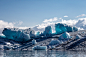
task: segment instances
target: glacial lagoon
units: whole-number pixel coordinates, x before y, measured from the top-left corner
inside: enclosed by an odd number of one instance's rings
[[[50,50],[48,51],[42,50],[28,51],[21,51],[9,50],[5,51],[7,50],[3,51],[1,49],[0,53],[0,57],[86,57],[86,51],[62,51]]]

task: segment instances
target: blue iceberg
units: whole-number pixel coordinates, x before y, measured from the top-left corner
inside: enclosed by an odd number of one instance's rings
[[[47,50],[47,46],[37,46],[39,45],[35,46],[31,49],[36,50]]]
[[[34,45],[37,44],[36,40],[32,40],[32,44]]]
[[[23,30],[16,28],[4,28],[3,32],[2,32],[6,37],[6,38],[10,39],[21,42],[25,42],[31,39],[31,37],[34,37],[35,35],[35,33],[31,28]]]
[[[51,26],[47,26],[45,29],[44,34],[52,34],[52,30]]]
[[[76,35],[75,41],[76,40],[81,38],[81,36],[80,35]]]
[[[71,37],[69,33],[67,32],[63,33],[59,38],[59,39],[62,43],[63,42],[68,40],[72,38]]]
[[[49,44],[50,45],[55,45],[60,44],[60,41],[59,40],[55,40],[53,38]]]
[[[70,26],[66,24],[58,23],[59,24],[55,24],[55,28],[56,34],[60,34],[66,32],[71,32],[78,31],[78,29],[76,27]]]
[[[39,30],[36,34],[36,36],[39,36],[40,34]]]

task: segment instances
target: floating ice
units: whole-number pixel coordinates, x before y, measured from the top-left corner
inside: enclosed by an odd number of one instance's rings
[[[36,40],[32,40],[32,44],[34,45],[37,44]]]
[[[49,45],[53,45],[60,44],[60,42],[61,41],[57,40],[52,39],[52,40],[49,44]]]
[[[63,33],[59,38],[60,41],[63,41],[71,39],[71,37],[69,33],[67,32]]]
[[[39,36],[40,34],[40,32],[38,32],[37,31],[36,36]]]
[[[25,34],[29,34],[31,38],[35,37],[35,31],[32,29],[31,28],[27,29],[23,30],[23,31]]]
[[[47,26],[45,29],[44,34],[52,34],[52,30],[51,26]]]
[[[3,32],[2,32],[6,37],[6,38],[10,39],[21,42],[25,42],[29,40],[30,40],[30,36],[33,37],[34,37],[34,33],[33,30],[30,29],[30,28],[26,30],[21,30],[17,28],[4,28]]]
[[[76,35],[76,39],[75,37],[76,40],[81,38],[81,36],[80,35]]]
[[[6,38],[6,36],[2,34],[0,34],[0,38]]]
[[[47,50],[47,46],[37,46],[39,45],[35,46],[31,49],[36,50]]]
[[[55,24],[55,28],[56,34],[64,33],[65,32],[70,32],[77,31],[79,30],[75,27],[70,26],[65,24],[59,23],[57,24]]]
[[[52,31],[52,30],[51,26],[47,26],[45,29],[45,30],[41,35],[45,36],[46,37],[51,37]]]
[[[51,49],[54,49],[55,47],[56,46],[51,46]]]
[[[4,48],[4,50],[10,50],[12,47],[5,45]]]
[[[2,45],[0,45],[0,50],[3,50],[4,46]]]

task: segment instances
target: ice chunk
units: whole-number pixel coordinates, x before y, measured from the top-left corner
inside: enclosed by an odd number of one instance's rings
[[[49,45],[53,45],[60,44],[60,42],[61,41],[57,40],[52,39],[52,40],[49,44]]]
[[[45,29],[44,34],[52,34],[52,31],[51,26],[47,26]]]
[[[0,50],[3,50],[4,46],[2,45],[0,45]]]
[[[34,45],[37,44],[36,40],[32,40],[32,44]]]
[[[12,47],[5,45],[4,48],[4,50],[10,50]]]
[[[47,46],[35,46],[31,49],[36,50],[47,50]]]
[[[4,28],[3,32],[2,32],[6,37],[6,38],[10,39],[21,42],[25,42],[29,40],[30,40],[30,34],[27,34],[22,30],[15,28]]]
[[[66,32],[62,34],[59,38],[60,41],[64,40],[68,40],[72,38],[71,37],[69,33],[67,32]]]
[[[39,36],[40,34],[40,32],[38,32],[37,31],[36,36]]]
[[[79,30],[75,27],[67,25],[68,24],[57,23],[56,25],[55,23],[55,28],[56,34],[64,33],[65,32],[70,32],[77,31]]]
[[[0,38],[6,38],[6,36],[2,34],[0,34]]]
[[[76,35],[76,39],[75,37],[76,40],[81,38],[81,36],[80,35]]]
[[[35,37],[35,31],[33,29],[29,28],[22,31],[26,34],[29,34],[31,38]]]
[[[66,26],[65,28],[65,24],[57,23],[59,24],[55,24],[55,28],[56,34],[59,34],[67,31]]]
[[[47,37],[51,37],[52,31],[51,26],[47,26],[45,29],[45,31],[40,35]]]
[[[7,46],[8,45],[13,45],[9,42],[5,42]]]

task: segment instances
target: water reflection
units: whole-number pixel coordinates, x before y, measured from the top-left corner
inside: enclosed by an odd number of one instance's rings
[[[55,50],[51,51],[53,50],[49,51],[40,50],[36,51],[38,50],[34,51],[0,51],[0,57],[86,57],[86,52],[84,51],[53,51]]]

